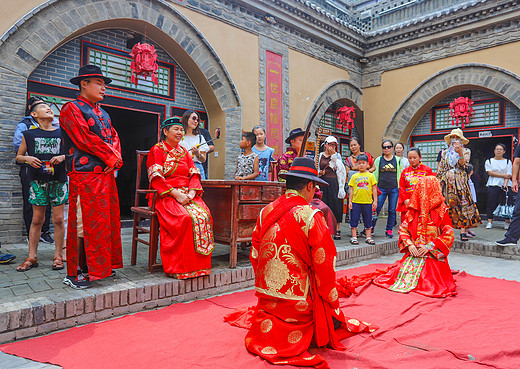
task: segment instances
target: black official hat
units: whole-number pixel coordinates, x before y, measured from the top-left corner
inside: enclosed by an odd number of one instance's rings
[[[181,123],[181,118],[180,118],[176,116],[165,119],[161,124],[161,129],[168,127],[168,126],[177,125],[183,126],[182,121]]]
[[[71,83],[75,85],[79,85],[81,81],[82,80],[90,78],[100,78],[104,80],[105,84],[109,84],[113,81],[109,78],[103,75],[101,70],[98,66],[92,65],[86,65],[79,68],[78,76],[71,79],[70,80]]]
[[[279,174],[280,178],[285,178],[288,176],[304,178],[320,183],[322,185],[328,186],[328,183],[318,177],[318,172],[315,166],[314,160],[310,158],[304,157],[298,157],[294,159],[294,160],[288,172]]]
[[[290,131],[289,135],[285,141],[288,144],[290,144],[293,139],[299,136],[301,136],[305,135],[305,133],[301,128],[297,128]]]

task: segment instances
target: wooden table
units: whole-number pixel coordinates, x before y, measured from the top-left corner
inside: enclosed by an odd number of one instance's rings
[[[202,185],[204,190],[203,199],[209,208],[213,219],[214,240],[216,241],[230,245],[230,268],[235,268],[237,261],[237,245],[241,242],[250,242],[257,218],[263,207],[277,198],[285,191],[285,183],[276,182],[260,181],[218,180],[203,180]]]

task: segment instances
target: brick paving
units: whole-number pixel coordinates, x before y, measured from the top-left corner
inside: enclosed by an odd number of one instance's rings
[[[146,265],[147,249],[143,246],[139,248],[137,266],[130,266],[131,229],[124,228],[122,232],[125,267],[117,271],[117,277],[95,282],[93,288],[83,291],[76,291],[62,284],[65,271],[52,271],[50,267],[53,254],[53,245],[40,244],[39,251],[40,266],[25,273],[16,272],[15,268],[24,259],[27,248],[26,244],[3,245],[2,250],[17,255],[16,263],[0,266],[0,343],[48,333],[61,329],[148,309],[158,308],[176,302],[193,300],[250,287],[254,281],[248,259],[248,249],[239,251],[237,268],[233,271],[227,267],[229,246],[218,245],[212,259],[214,273],[212,278],[200,278],[184,283],[168,278],[160,271],[149,275]],[[477,238],[467,244],[457,241],[449,258],[451,267],[476,275],[520,281],[520,259],[517,247],[501,248],[494,245],[494,241],[502,238],[505,232],[498,221],[494,229],[486,230],[482,225],[476,230]],[[348,225],[341,225],[343,239],[337,242],[339,268],[351,268],[376,263],[393,263],[398,257],[395,239],[387,240],[383,235],[385,221],[381,221],[376,230],[376,247],[364,245],[361,237],[359,246],[355,247],[349,244]],[[0,353],[0,368],[57,368],[51,365],[33,362],[29,360]]]

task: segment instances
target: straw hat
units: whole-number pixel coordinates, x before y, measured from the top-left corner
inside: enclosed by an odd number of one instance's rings
[[[462,130],[459,128],[455,128],[457,129],[453,129],[449,134],[444,137],[444,139],[448,146],[450,146],[451,142],[451,136],[456,136],[460,138],[463,145],[465,145],[469,143],[469,141],[468,139],[464,137]]]

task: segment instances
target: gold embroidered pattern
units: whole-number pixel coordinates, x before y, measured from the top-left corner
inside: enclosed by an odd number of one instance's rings
[[[289,269],[281,260],[277,258],[272,259],[267,261],[265,269],[265,281],[268,288],[273,290],[277,292],[285,285],[290,278]]]
[[[337,258],[335,255],[333,258],[333,269],[335,273],[336,271],[336,264]]]
[[[261,322],[260,327],[260,331],[263,333],[267,333],[271,330],[273,326],[273,322],[269,319],[265,319],[265,320]]]
[[[330,292],[329,295],[329,301],[331,302],[335,302],[338,298],[338,292],[335,286]]]
[[[325,260],[326,256],[324,248],[321,248],[321,247],[317,249],[314,255],[314,262],[318,264],[322,264]]]
[[[277,354],[277,350],[275,348],[271,346],[266,346],[268,347],[264,347],[261,351],[262,354],[268,355],[272,355]]]
[[[293,318],[287,318],[286,317],[285,322],[291,323],[294,322],[298,322],[298,320]]]
[[[296,310],[301,311],[305,311],[309,306],[309,304],[305,301],[299,301],[299,302],[295,304],[295,306]]]
[[[312,355],[312,356],[304,358],[304,360],[309,360],[309,361],[314,359],[315,357],[315,355]]]
[[[353,325],[358,326],[360,325],[360,322],[358,320],[354,319],[349,319],[348,322],[349,323]]]
[[[245,343],[246,347],[249,347],[249,345],[252,340],[252,339],[251,337],[247,337],[246,339],[245,337]]]
[[[277,305],[277,301],[273,299],[268,302],[267,301],[266,307],[269,309],[274,309]]]
[[[251,256],[253,259],[257,259],[258,257],[258,252],[256,248],[254,247],[252,247],[251,252]]]
[[[288,342],[292,344],[298,343],[302,338],[303,337],[303,333],[299,330],[295,330],[288,335]]]
[[[148,169],[148,178],[150,182],[151,182],[153,178],[158,177],[163,178],[164,180],[163,171],[163,166],[162,166],[158,164],[152,164]]]

